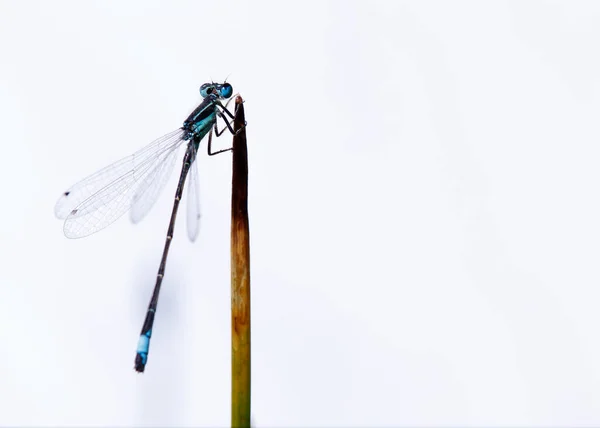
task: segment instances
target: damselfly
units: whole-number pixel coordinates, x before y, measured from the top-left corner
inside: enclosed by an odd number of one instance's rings
[[[189,239],[194,242],[199,232],[199,193],[197,171],[195,160],[200,141],[208,134],[208,152],[211,156],[231,150],[231,148],[213,152],[211,146],[213,128],[217,137],[226,130],[219,131],[217,127],[217,117],[222,118],[230,132],[235,133],[225,115],[233,119],[233,114],[220,101],[231,97],[233,90],[231,84],[205,83],[199,88],[203,101],[184,122],[182,127],[156,140],[135,153],[100,170],[79,182],[63,193],[55,207],[55,215],[64,220],[64,233],[69,238],[81,238],[92,234],[108,226],[129,210],[131,222],[137,223],[148,213],[166,183],[175,164],[177,150],[182,144],[187,143],[164,248],[154,289],[141,332],[135,360],[135,371],[143,372],[148,358],[149,346],[160,289],[164,275],[167,256],[172,239],[177,212],[186,179],[190,172],[187,201],[187,230]]]

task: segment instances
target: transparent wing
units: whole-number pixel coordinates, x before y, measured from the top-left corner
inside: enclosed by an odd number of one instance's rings
[[[135,153],[112,164],[83,179],[64,192],[55,205],[55,215],[59,218],[64,219],[72,213],[73,209],[94,194],[107,185],[123,175],[136,170],[136,168],[143,168],[147,162],[152,162],[156,160],[158,154],[174,145],[180,145],[183,132],[181,128],[159,138]]]
[[[137,223],[143,219],[155,203],[158,197],[161,193],[173,170],[177,156],[177,150],[171,150],[161,163],[154,168],[153,172],[146,176],[143,183],[139,185],[136,192],[133,197],[130,213],[130,219],[133,223]]]
[[[136,201],[145,200],[140,206],[145,206],[150,199],[150,207],[164,184],[163,175],[168,175],[170,163],[174,162],[176,150],[183,142],[183,131],[178,130],[159,139],[132,155],[109,166],[78,183],[65,193],[54,209],[58,216],[75,204],[74,208],[67,214],[64,226],[64,234],[70,238],[80,238],[94,233],[108,226],[126,212]]]
[[[195,241],[199,233],[200,207],[200,195],[197,165],[195,157],[190,167],[187,194],[187,229],[188,237],[192,243]]]

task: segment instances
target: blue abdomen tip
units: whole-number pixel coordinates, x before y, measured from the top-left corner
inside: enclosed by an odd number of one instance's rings
[[[145,334],[140,335],[138,342],[137,351],[138,354],[147,354],[149,350],[149,345],[151,334],[151,330],[150,330]]]

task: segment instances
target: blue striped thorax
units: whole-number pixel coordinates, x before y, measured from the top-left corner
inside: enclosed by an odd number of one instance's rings
[[[187,133],[183,139],[190,140],[194,138],[200,140],[208,133],[216,121],[217,113],[217,106],[220,105],[219,100],[231,97],[233,90],[231,85],[227,83],[222,84],[212,83],[206,83],[201,86],[199,91],[204,100],[189,116],[184,122],[182,127]]]

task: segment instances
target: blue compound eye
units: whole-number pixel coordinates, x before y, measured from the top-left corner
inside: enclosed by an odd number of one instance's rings
[[[232,86],[228,83],[224,83],[224,84],[220,86],[220,93],[221,97],[226,98],[228,98],[232,96],[232,92],[233,92]]]
[[[206,83],[202,85],[199,90],[200,94],[203,98],[207,97],[207,96],[215,91],[215,87],[214,84],[210,83]]]

